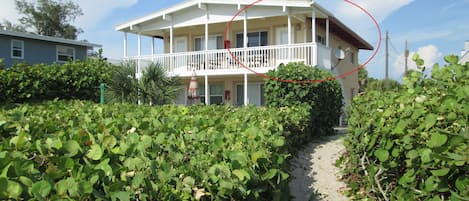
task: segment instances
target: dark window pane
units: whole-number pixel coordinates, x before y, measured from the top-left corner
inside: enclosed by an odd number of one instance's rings
[[[244,46],[243,43],[243,33],[239,33],[241,34],[237,34],[236,37],[237,38],[236,41],[236,47],[239,48],[243,47]]]
[[[215,105],[221,105],[223,102],[223,96],[210,96],[210,104]]]
[[[261,38],[260,42],[261,44],[259,45],[263,46],[267,46],[268,44],[268,32],[261,32]]]

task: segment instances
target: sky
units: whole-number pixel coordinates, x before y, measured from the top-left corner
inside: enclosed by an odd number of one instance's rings
[[[404,59],[405,41],[407,40],[410,53],[409,64],[409,69],[416,69],[415,65],[411,60],[412,54],[417,53],[425,60],[426,68],[431,68],[435,63],[444,64],[443,56],[450,54],[459,55],[464,48],[464,43],[469,40],[469,0],[348,0],[366,9],[376,20],[382,32],[381,47],[374,59],[370,61],[366,67],[371,77],[380,78],[385,78],[385,32],[388,31],[390,40],[389,55],[390,77],[399,81],[404,71]],[[73,24],[83,29],[84,33],[79,35],[78,40],[84,40],[103,45],[104,56],[110,59],[120,59],[123,55],[123,33],[115,30],[115,26],[128,21],[157,11],[179,3],[184,0],[72,0],[82,8],[84,15],[77,18]],[[368,15],[344,0],[319,0],[314,1],[331,12],[337,18],[361,36],[373,46],[378,47],[379,35],[376,26]],[[0,0],[0,21],[7,20],[17,23],[21,14],[17,13],[13,0]],[[136,55],[137,51],[136,45],[137,41],[136,36],[129,34],[129,55]],[[359,61],[362,63],[368,60],[375,51],[360,51]],[[162,44],[157,42],[155,48],[157,53],[162,51]],[[143,54],[150,54],[150,47],[144,45]],[[142,44],[151,44],[149,38],[143,37]]]

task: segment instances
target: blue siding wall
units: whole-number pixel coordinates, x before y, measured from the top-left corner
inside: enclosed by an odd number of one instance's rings
[[[56,50],[57,52],[56,45],[75,48],[75,56],[77,60],[85,60],[87,55],[87,47],[59,43],[23,38],[4,35],[0,35],[0,56],[3,60],[3,62],[6,66],[10,66],[15,63],[21,62],[25,62],[31,64],[43,63],[50,64],[56,62]],[[24,59],[11,59],[11,39],[16,40],[20,40],[24,42]]]

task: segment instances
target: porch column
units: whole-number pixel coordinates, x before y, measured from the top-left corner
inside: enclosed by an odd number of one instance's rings
[[[137,41],[138,45],[138,48],[137,46],[138,50],[137,55],[138,55],[137,66],[137,78],[140,78],[140,72],[141,74],[140,70],[141,72],[140,65],[141,49],[141,34],[139,31],[138,35],[138,39],[137,37],[138,43]]]
[[[171,18],[170,33],[170,34],[169,38],[170,36],[170,42],[169,40],[170,44],[170,53],[174,53],[173,46],[174,37],[173,36],[173,22]]]
[[[127,58],[128,57],[127,46],[127,32],[124,32],[124,58]]]
[[[312,34],[312,42],[314,45],[311,51],[312,57],[311,65],[314,66],[318,65],[317,64],[317,60],[318,50],[316,38],[316,10],[313,5],[312,16],[311,22]]]
[[[210,92],[209,88],[207,71],[208,63],[208,56],[207,52],[208,48],[208,28],[209,18],[208,9],[206,6],[205,11],[206,18],[205,21],[205,55],[205,70],[206,68],[205,75],[205,104],[208,105],[210,104]]]
[[[156,62],[154,60],[155,50],[155,46],[154,42],[155,44],[154,38],[152,35],[151,40],[151,50],[152,58],[152,62]]]
[[[138,43],[137,41],[138,45],[138,49],[137,56],[138,54],[137,64],[136,69],[137,67],[136,74],[137,80],[140,80],[141,76],[141,68],[140,64],[141,50],[141,34],[139,31],[138,35],[138,39],[137,37]],[[138,99],[138,105],[141,105],[141,101],[140,96],[141,94],[139,89],[138,91],[138,95],[137,93]]]
[[[208,76],[209,75],[205,74],[205,104],[208,105],[210,104],[210,100],[209,87],[208,80]]]
[[[330,24],[329,18],[326,18],[326,45],[329,49],[329,44],[330,44],[329,42],[330,38],[329,34],[330,32],[329,27],[330,29],[329,22]]]
[[[312,18],[311,22],[312,26],[312,43],[315,44],[316,42],[316,11],[314,7],[313,6],[312,14]]]
[[[292,58],[291,46],[292,44],[292,36],[291,19],[291,12],[289,8],[288,11],[288,46],[289,44],[288,51],[288,56],[290,61]]]
[[[247,92],[248,88],[248,83],[247,72],[245,72],[244,75],[244,105],[247,106],[248,104],[248,90]]]
[[[244,11],[243,29],[243,47],[246,48],[248,47],[247,29],[247,18],[248,16],[247,11]]]

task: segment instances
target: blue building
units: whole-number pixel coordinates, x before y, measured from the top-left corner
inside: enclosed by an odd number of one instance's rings
[[[33,34],[4,30],[0,29],[0,56],[3,60],[3,63],[8,67],[15,63],[21,63],[23,62],[31,64],[44,63],[48,64],[55,63],[63,63],[72,60],[85,60],[87,57],[87,52],[95,47],[101,47],[101,45],[73,40]]]

